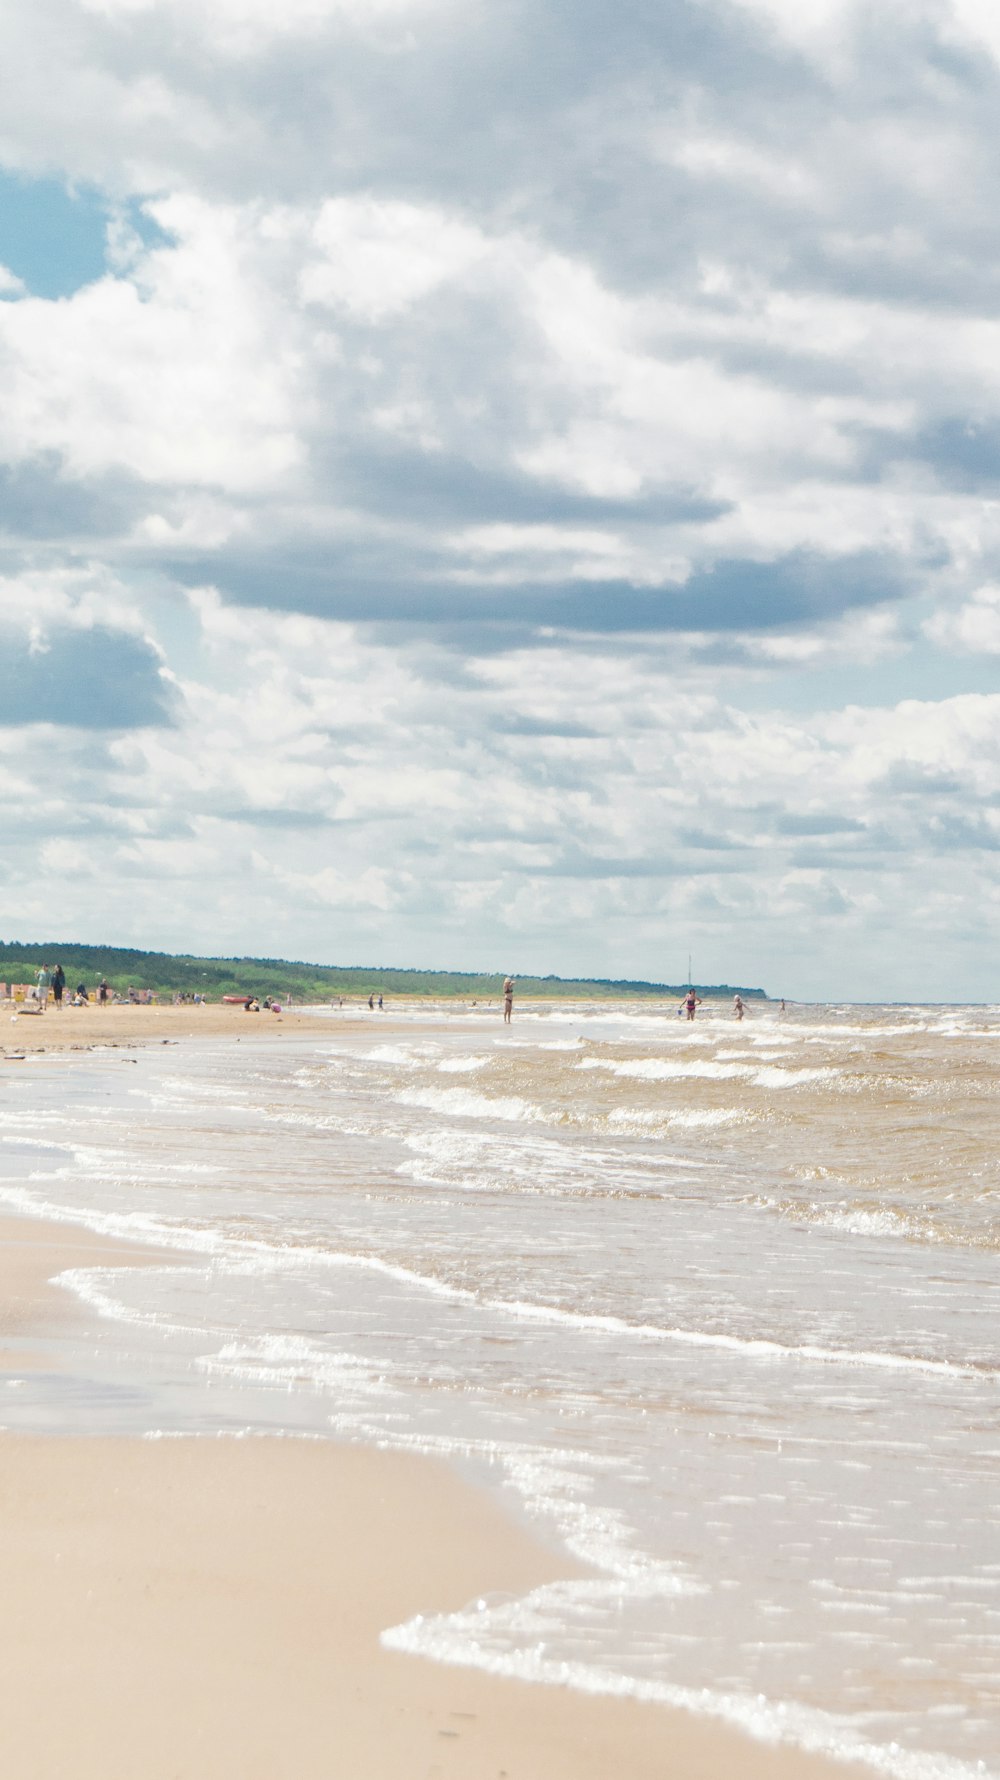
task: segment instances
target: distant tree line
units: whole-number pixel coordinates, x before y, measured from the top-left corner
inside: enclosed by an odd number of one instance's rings
[[[290,995],[301,1001],[328,1000],[337,996],[367,998],[370,993],[401,997],[488,999],[499,996],[504,973],[430,971],[393,967],[340,967],[285,960],[246,957],[206,958],[60,941],[36,942],[0,942],[0,979],[31,982],[40,965],[61,962],[71,989],[81,980],[91,987],[104,976],[115,991],[150,988],[162,996],[201,994],[210,1001],[228,994]],[[689,986],[625,979],[567,979],[553,975],[517,977],[518,998],[537,996],[571,998],[669,997],[682,995]],[[741,996],[766,999],[764,989],[735,985],[695,985],[702,996]]]

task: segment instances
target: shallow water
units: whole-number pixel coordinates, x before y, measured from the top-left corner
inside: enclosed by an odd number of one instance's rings
[[[914,1779],[994,1773],[1000,1739],[1000,1341],[997,1330],[1000,1010],[754,1007],[744,1024],[711,1010],[689,1026],[665,1006],[520,1012],[511,1030],[481,1012],[414,1013],[388,1031],[305,1014],[273,1044],[220,1041],[37,1061],[3,1082],[0,1203],[177,1248],[176,1266],[77,1272],[66,1283],[99,1314],[65,1377],[9,1379],[3,1389],[5,1426],[129,1430],[286,1429],[454,1454],[492,1480],[543,1531],[595,1567],[597,1577],[395,1630],[396,1645],[507,1672],[683,1702],[767,1735],[866,1759],[877,1770]]]

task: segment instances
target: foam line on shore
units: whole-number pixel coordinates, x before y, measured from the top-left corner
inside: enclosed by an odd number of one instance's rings
[[[659,1342],[722,1350],[750,1360],[765,1359],[908,1372],[977,1381],[1000,1376],[1000,1370],[994,1366],[956,1363],[924,1356],[831,1348],[816,1344],[786,1345],[767,1338],[741,1337],[713,1331],[635,1323],[614,1316],[566,1311],[555,1306],[489,1297],[374,1256],[309,1248],[274,1247],[258,1240],[244,1245],[224,1236],[186,1232],[184,1239],[177,1231],[147,1219],[141,1236],[125,1217],[110,1216],[88,1220],[85,1226],[99,1232],[210,1255],[223,1263],[232,1275],[260,1273],[262,1261],[267,1270],[289,1270],[298,1267],[361,1268],[438,1297],[522,1321],[555,1324],[647,1342]],[[128,1313],[115,1308],[115,1301],[96,1284],[92,1273],[106,1279],[109,1270],[73,1270],[59,1276],[61,1282],[110,1319],[128,1320]],[[10,1199],[8,1189],[0,1197]]]
[[[952,1757],[903,1749],[895,1743],[884,1745],[865,1740],[835,1718],[813,1708],[767,1699],[626,1677],[598,1666],[546,1657],[544,1640],[526,1648],[498,1652],[483,1642],[484,1621],[504,1618],[505,1608],[493,1609],[485,1602],[471,1613],[416,1618],[382,1633],[383,1648],[422,1655],[444,1664],[475,1667],[489,1674],[573,1689],[578,1692],[656,1703],[726,1723],[769,1745],[792,1745],[809,1754],[832,1758],[838,1762],[862,1764],[891,1780],[1000,1780],[980,1762],[971,1764]],[[545,1603],[558,1594],[561,1584],[535,1590],[521,1605],[533,1609],[543,1619]]]

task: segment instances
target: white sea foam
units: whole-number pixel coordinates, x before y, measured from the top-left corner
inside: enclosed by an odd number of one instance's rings
[[[558,1610],[566,1611],[566,1586],[538,1590],[512,1603],[477,1602],[472,1610],[450,1615],[418,1616],[381,1634],[383,1647],[426,1657],[448,1665],[471,1667],[505,1677],[572,1688],[579,1692],[659,1703],[732,1724],[759,1741],[773,1745],[791,1745],[828,1758],[865,1765],[893,1780],[996,1780],[981,1763],[968,1763],[946,1755],[904,1749],[894,1742],[880,1744],[864,1737],[850,1720],[793,1703],[703,1688],[694,1688],[627,1676],[603,1666],[547,1655],[547,1640],[538,1636],[539,1630],[548,1630],[558,1643]],[[530,1644],[512,1648],[509,1640],[519,1634],[533,1638]]]
[[[833,1067],[789,1069],[780,1065],[761,1064],[756,1060],[745,1064],[732,1061],[690,1059],[678,1062],[655,1058],[618,1061],[609,1058],[585,1057],[574,1066],[579,1070],[601,1070],[624,1079],[656,1081],[695,1079],[716,1080],[743,1080],[760,1087],[785,1088],[834,1079],[842,1073]]]
[[[111,1321],[154,1328],[162,1335],[190,1335],[190,1324],[172,1320],[158,1308],[143,1308],[129,1303],[126,1296],[113,1290],[116,1284],[125,1287],[133,1283],[134,1269],[96,1268],[63,1270],[52,1282],[70,1291],[101,1318]],[[170,1267],[144,1271],[148,1282],[154,1271],[162,1278],[201,1277],[201,1270],[188,1267]],[[199,1328],[198,1333],[208,1335],[224,1333],[223,1329],[208,1323]]]
[[[813,1207],[809,1220],[820,1227],[847,1234],[927,1241],[935,1241],[935,1232],[926,1220],[918,1220],[885,1207],[871,1208]]]
[[[336,1400],[349,1393],[353,1400],[360,1394],[371,1414],[371,1399],[389,1395],[392,1368],[381,1358],[377,1371],[371,1360],[347,1351],[325,1349],[305,1337],[265,1337],[224,1342],[216,1352],[195,1356],[196,1369],[214,1379],[236,1380],[250,1385],[310,1391],[330,1395]]]
[[[423,1088],[402,1091],[394,1096],[397,1103],[457,1117],[500,1120],[510,1122],[536,1122],[545,1120],[545,1114],[539,1107],[521,1098],[508,1096],[489,1097],[459,1088],[449,1089]]]
[[[338,1052],[334,1055],[349,1057],[356,1061],[408,1068],[417,1068],[427,1061],[428,1049],[425,1047],[384,1044],[373,1048],[348,1052]],[[437,1047],[432,1047],[432,1054],[437,1054]]]
[[[722,1350],[747,1360],[764,1359],[937,1375],[953,1378],[979,1379],[1000,1375],[1000,1368],[987,1365],[968,1365],[917,1355],[859,1349],[826,1347],[815,1343],[787,1344],[770,1338],[738,1336],[719,1331],[633,1322],[619,1316],[578,1312],[549,1304],[486,1295],[377,1256],[309,1247],[275,1246],[259,1240],[243,1244],[214,1232],[185,1232],[183,1243],[177,1229],[163,1228],[140,1215],[135,1221],[148,1240],[210,1253],[234,1273],[287,1272],[301,1267],[360,1268],[457,1303],[471,1304],[517,1321],[559,1325],[636,1340]],[[87,1284],[93,1270],[76,1270],[58,1277],[82,1295],[104,1288]],[[125,1219],[98,1219],[87,1223],[110,1234],[129,1235]],[[5,1189],[0,1196],[10,1204],[17,1190]],[[101,1314],[115,1315],[111,1300]],[[97,1308],[96,1298],[87,1298]]]
[[[829,1067],[790,1069],[777,1065],[764,1065],[754,1071],[752,1079],[756,1085],[764,1087],[786,1088],[836,1079],[844,1073],[838,1069]]]
[[[701,1110],[680,1110],[671,1112],[668,1116],[668,1123],[674,1127],[696,1129],[729,1126],[734,1124],[747,1122],[748,1115],[744,1110],[736,1108],[720,1108]]]
[[[483,1301],[521,1320],[550,1322],[562,1320],[581,1329],[626,1334],[641,1341],[659,1341],[696,1347],[721,1349],[749,1360],[760,1358],[814,1362],[824,1364],[905,1372],[911,1371],[967,1379],[1000,1376],[1000,1367],[966,1365],[920,1356],[849,1348],[835,1349],[812,1343],[787,1344],[768,1338],[742,1337],[721,1332],[629,1322],[619,1317],[565,1311],[554,1306],[493,1299]]]
[[[444,1059],[437,1064],[438,1073],[451,1074],[459,1074],[476,1073],[487,1067],[492,1060],[486,1056],[472,1056]]]
[[[749,1116],[745,1110],[737,1108],[694,1110],[663,1110],[616,1108],[608,1116],[609,1125],[627,1129],[649,1128],[664,1129],[693,1129],[723,1127],[746,1122]]]
[[[623,1061],[587,1056],[574,1066],[580,1070],[603,1070],[619,1078],[655,1081],[691,1079],[713,1079],[722,1080],[747,1079],[754,1071],[745,1066],[695,1059],[676,1062],[652,1058]]]

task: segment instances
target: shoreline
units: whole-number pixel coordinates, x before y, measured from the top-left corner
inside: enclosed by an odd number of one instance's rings
[[[8,1768],[41,1779],[164,1780],[180,1772],[206,1780],[328,1780],[332,1768],[368,1780],[498,1780],[606,1780],[619,1770],[634,1780],[828,1780],[871,1771],[757,1742],[716,1722],[663,1706],[497,1677],[383,1649],[379,1634],[416,1616],[456,1610],[486,1592],[514,1593],[584,1573],[512,1520],[493,1496],[436,1459],[293,1437],[123,1439],[4,1433],[0,1571],[8,1602],[3,1641],[9,1704],[0,1733]],[[4,1217],[0,1225],[0,1339],[8,1378],[22,1368],[58,1370],[60,1342],[77,1338],[90,1313],[49,1282],[72,1266],[157,1264],[163,1252],[111,1240],[67,1224]],[[198,1009],[139,1009],[129,1023],[178,1012],[206,1037]]]
[[[562,998],[525,997],[515,1001],[513,1026],[503,1027],[502,1002],[470,1004],[459,999],[436,1001],[421,997],[395,1000],[382,1012],[370,1012],[362,1001],[337,1008],[325,1003],[298,1003],[276,1015],[266,1010],[248,1015],[242,1007],[217,1003],[89,1005],[78,1009],[67,1003],[58,1013],[51,1000],[44,1014],[15,1013],[9,1003],[5,1019],[0,1008],[0,1061],[15,1061],[22,1055],[85,1051],[179,1042],[193,1037],[259,1041],[263,1037],[316,1032],[317,1009],[329,1017],[329,1029],[397,1033],[409,1024],[403,1016],[423,1013],[429,1017],[490,1019],[500,1033],[516,1037],[518,1012],[574,1010],[580,1005]],[[706,997],[704,1017],[714,1012],[729,1017],[732,1007]],[[599,1012],[625,1012],[631,1003],[601,1002]]]

